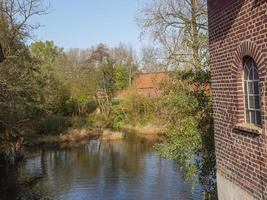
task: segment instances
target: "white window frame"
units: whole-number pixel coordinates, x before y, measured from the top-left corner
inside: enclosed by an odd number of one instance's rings
[[[244,63],[244,71],[243,75],[244,85],[245,108],[246,122],[260,126],[261,126],[262,122],[261,111],[261,107],[260,88],[260,83],[258,69],[257,65],[254,60],[250,57],[246,57]],[[255,90],[254,86],[255,82],[258,86],[258,94],[253,90]],[[259,100],[259,108],[256,108],[256,106],[255,99],[258,98]],[[252,93],[250,93],[249,87],[250,83],[252,86]],[[250,102],[251,96],[255,102]],[[257,73],[257,78],[255,78],[255,73],[254,75],[255,70]],[[250,73],[252,70],[252,80],[250,77]],[[245,77],[245,76],[247,72],[247,77]],[[254,104],[252,108],[251,104]],[[259,115],[259,121],[257,115]]]

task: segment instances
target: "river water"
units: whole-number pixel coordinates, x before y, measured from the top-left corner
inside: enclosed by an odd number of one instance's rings
[[[27,159],[16,167],[6,167],[0,171],[0,199],[8,200],[19,199],[25,200],[38,199],[73,200],[192,200],[200,200],[202,195],[200,186],[196,186],[193,192],[191,183],[183,182],[182,175],[178,165],[173,161],[159,157],[153,148],[153,144],[143,139],[130,139],[119,141],[105,141],[93,140],[84,145],[75,148],[63,149],[58,148],[27,151]]]

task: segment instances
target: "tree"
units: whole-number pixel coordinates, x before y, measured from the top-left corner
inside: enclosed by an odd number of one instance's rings
[[[115,77],[116,91],[124,89],[127,87],[131,86],[132,82],[132,81],[138,70],[138,64],[136,56],[134,51],[132,47],[131,46],[127,46],[121,43],[118,47],[112,48],[110,53],[115,63]]]
[[[165,59],[168,64],[175,64],[180,66],[187,66],[191,68],[199,69],[202,67],[206,67],[207,57],[206,58],[208,44],[207,39],[207,6],[205,0],[185,0],[181,1],[173,0],[151,0],[142,8],[140,10],[139,16],[137,20],[139,25],[142,30],[142,35],[149,34],[153,40],[157,42],[163,49],[166,55]]]
[[[2,26],[1,30],[0,39],[4,47],[6,56],[12,55],[16,50],[18,40],[23,42],[27,39],[32,37],[32,32],[39,27],[39,25],[30,23],[30,19],[35,16],[47,14],[48,12],[48,7],[43,5],[43,0],[2,0],[0,3],[0,17],[1,21],[0,26]]]
[[[42,62],[43,65],[50,66],[54,65],[55,63],[60,57],[64,56],[64,53],[63,48],[56,47],[53,41],[46,41],[44,42],[40,41],[32,44],[31,45],[31,50],[32,56]]]
[[[48,115],[55,114],[61,112],[64,106],[62,105],[69,99],[70,93],[60,76],[57,69],[60,64],[60,62],[63,58],[65,54],[64,53],[63,48],[60,48],[54,45],[53,41],[46,41],[44,42],[40,41],[31,44],[30,49],[32,58],[36,61],[35,65],[39,66],[40,74],[39,78],[42,79],[43,85],[40,85],[42,88],[41,94],[43,95],[42,104],[43,111]]]
[[[67,93],[70,97],[70,103],[74,106],[73,112],[80,115],[84,114],[86,110],[85,109],[87,104],[90,99],[94,98],[96,94],[97,86],[98,73],[95,66],[90,63],[88,58],[91,51],[87,49],[86,50],[76,49],[71,49],[64,53],[62,49],[58,47],[49,45],[52,49],[50,51],[48,47],[42,48],[46,51],[36,51],[45,53],[45,55],[40,57],[52,57],[53,63],[49,66],[45,61],[44,70],[54,75],[59,83],[63,86],[63,92],[66,92],[67,88]],[[55,91],[55,95],[60,92]],[[47,55],[46,50],[48,50],[48,54]],[[52,51],[55,54],[51,54]],[[48,58],[43,60],[49,60]]]
[[[208,26],[207,19],[207,6],[205,0],[150,0],[144,7],[140,9],[140,16],[137,21],[142,30],[142,35],[148,34],[162,50],[166,66],[171,67],[175,69],[172,75],[172,83],[163,89],[159,107],[164,123],[168,125],[167,135],[167,142],[159,148],[163,155],[176,159],[184,169],[185,172],[190,172],[188,177],[193,177],[197,174],[200,175],[198,181],[202,183],[206,182],[210,183],[203,188],[210,194],[206,199],[216,199],[216,185],[211,181],[202,181],[204,180],[215,180],[215,161],[214,138],[212,111],[212,104],[210,86],[210,76],[208,58],[208,49],[207,30]],[[202,161],[195,159],[196,155],[201,156]]]
[[[164,65],[161,61],[159,49],[155,47],[149,46],[144,46],[142,49],[141,53],[142,71],[147,72],[155,72],[164,71]]]
[[[31,36],[32,32],[31,31],[37,27],[30,23],[31,18],[36,15],[45,14],[46,12],[41,5],[41,0],[2,0],[0,3],[0,42],[2,46],[5,58],[4,62],[0,64],[0,111],[0,132],[1,142],[16,142],[20,139],[23,132],[22,127],[24,122],[34,118],[39,115],[42,109],[41,103],[42,99],[42,86],[44,84],[40,69],[38,67],[35,60],[31,56],[30,52],[25,43],[26,40]]]

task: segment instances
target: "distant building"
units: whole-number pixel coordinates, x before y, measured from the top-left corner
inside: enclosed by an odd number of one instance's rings
[[[266,74],[267,60],[267,0],[208,0],[209,32],[212,84],[214,121],[215,131],[215,144],[216,150],[218,194],[219,200],[267,200],[267,103]]]
[[[143,95],[147,97],[156,97],[160,95],[160,91],[161,87],[169,83],[170,79],[170,73],[168,72],[156,72],[152,73],[141,73],[137,74],[137,75],[133,81],[132,87],[138,92],[136,93]],[[128,93],[128,89],[119,91],[117,95],[116,94],[116,99],[123,99]]]
[[[168,72],[157,72],[153,73],[144,73],[138,74],[133,83],[137,90],[139,94],[141,94],[147,97],[158,97],[156,96],[160,95],[160,87],[167,83],[170,79],[169,74]]]

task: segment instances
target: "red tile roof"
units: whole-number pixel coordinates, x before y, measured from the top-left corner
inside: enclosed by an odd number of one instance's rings
[[[136,79],[134,81],[135,86],[136,84],[137,89],[154,88],[158,88],[160,83],[165,82],[169,80],[169,73],[165,72],[158,72],[156,73],[144,73],[137,75]]]
[[[160,88],[161,84],[163,84],[169,81],[169,73],[167,72],[159,72],[155,73],[147,73],[139,74],[136,78],[134,82],[134,85],[140,94],[144,95],[148,97],[155,97],[159,95],[160,93]]]
[[[148,97],[154,97],[158,96],[160,92],[160,88],[161,84],[165,84],[165,83],[169,82],[170,79],[169,72],[158,72],[154,73],[141,73],[137,75],[133,82],[132,88],[133,86],[137,91],[138,93]],[[116,98],[121,99],[125,98],[127,96],[128,90],[122,90],[117,93]]]

